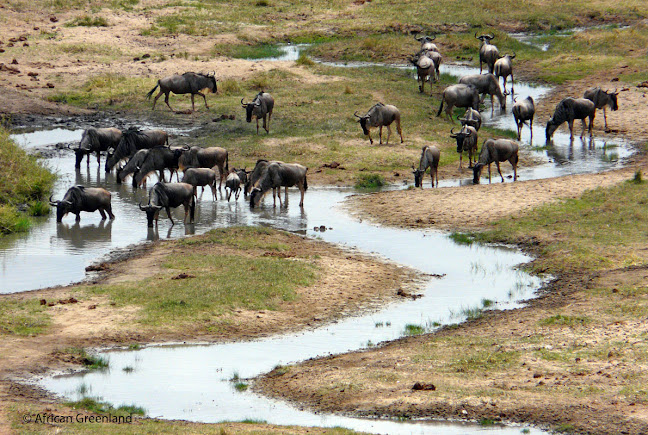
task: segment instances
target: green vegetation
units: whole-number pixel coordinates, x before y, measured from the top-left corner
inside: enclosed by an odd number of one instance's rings
[[[248,389],[248,384],[247,384],[243,382],[237,382],[234,384],[234,388],[238,391],[240,392],[245,391]]]
[[[285,234],[272,229],[239,227],[225,230],[214,230],[203,236],[177,241],[177,247],[192,247],[180,255],[168,255],[162,262],[163,270],[152,278],[119,284],[86,287],[88,293],[106,295],[119,306],[133,305],[141,308],[138,319],[140,323],[156,327],[171,329],[191,324],[198,328],[215,331],[222,327],[223,317],[237,309],[278,310],[283,302],[296,300],[296,288],[306,287],[314,283],[318,276],[318,268],[309,261],[263,255],[269,251],[288,251]],[[221,253],[217,245],[225,245],[238,250]],[[170,279],[185,271],[193,275],[186,279]]]
[[[580,316],[570,316],[558,314],[547,318],[539,322],[540,325],[554,325],[574,327],[577,326],[582,326],[587,324],[592,320],[588,318]]]
[[[462,233],[461,233],[454,232],[449,235],[449,238],[459,245],[472,245],[474,241],[473,237],[469,235]]]
[[[108,22],[105,18],[96,16],[92,17],[88,15],[83,15],[78,17],[65,24],[67,28],[68,27],[82,26],[89,27],[108,27]]]
[[[7,299],[2,299],[0,302],[0,334],[12,334],[24,336],[29,336],[38,334],[44,332],[50,322],[49,317],[46,312],[47,306],[41,305],[37,299],[22,301]]]
[[[51,191],[55,177],[50,171],[40,164],[36,157],[30,156],[9,138],[9,132],[4,128],[0,126],[0,162],[2,162],[2,171],[0,171],[0,234],[6,234],[28,230],[31,224],[29,217],[24,213],[18,211],[18,207],[26,203],[30,214],[37,216],[47,212],[48,206],[42,202]]]
[[[421,325],[412,324],[408,324],[405,326],[404,333],[406,335],[418,335],[422,334],[426,332],[426,328],[425,327]]]
[[[214,46],[213,53],[216,56],[227,56],[235,58],[252,59],[257,59],[277,57],[283,54],[284,51],[276,45],[272,44],[242,45],[223,44]]]
[[[107,414],[109,413],[116,416],[129,416],[134,414],[143,416],[147,413],[144,409],[135,405],[122,405],[116,408],[109,403],[100,401],[94,398],[85,397],[78,401],[66,402],[65,405],[75,409],[82,409],[97,414]]]
[[[93,370],[100,369],[104,369],[109,367],[109,361],[105,358],[97,355],[89,354],[84,348],[78,347],[71,347],[65,349],[61,351],[63,353],[77,356],[80,362],[88,369]]]
[[[359,189],[377,189],[386,185],[385,179],[379,174],[371,173],[373,174],[366,174],[362,173],[357,176],[355,187]]]
[[[560,203],[542,206],[521,217],[512,217],[494,223],[489,231],[475,234],[477,240],[494,242],[519,243],[524,244],[528,241],[533,241],[533,249],[540,257],[529,265],[534,271],[554,274],[571,271],[590,271],[644,264],[645,260],[642,242],[644,236],[648,231],[648,186],[644,183],[623,183],[617,186],[609,188],[600,188],[584,193],[581,198],[566,200]]]

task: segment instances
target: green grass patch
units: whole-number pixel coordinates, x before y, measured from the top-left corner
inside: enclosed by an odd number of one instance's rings
[[[112,404],[88,397],[85,397],[80,400],[76,401],[65,402],[65,405],[75,409],[82,409],[97,414],[111,414],[115,416],[129,416],[134,414],[143,416],[147,413],[144,408],[134,405],[122,405],[118,407],[114,407]]]
[[[36,201],[31,203],[29,207],[28,214],[31,216],[40,217],[49,215],[51,209],[48,203],[43,201]]]
[[[418,335],[422,334],[426,332],[426,328],[425,327],[421,325],[411,324],[407,324],[404,329],[404,335]]]
[[[51,322],[46,312],[47,305],[40,305],[38,300],[17,301],[9,299],[0,300],[0,334],[9,334],[25,336],[36,335],[44,332]]]
[[[223,228],[211,230],[200,237],[189,238],[179,240],[180,244],[192,246],[197,245],[212,244],[223,245],[245,250],[254,249],[268,250],[280,252],[289,251],[289,247],[286,243],[282,241],[284,236],[282,232],[269,228],[257,226],[235,226],[233,227]]]
[[[449,235],[449,238],[459,245],[472,245],[474,241],[473,237],[469,235],[462,233],[461,233],[454,232]]]
[[[255,59],[272,58],[280,56],[285,52],[280,47],[275,44],[265,44],[248,45],[218,44],[213,47],[213,55],[227,56],[235,58],[248,59]]]
[[[549,325],[566,326],[571,327],[584,326],[592,321],[588,317],[578,316],[569,316],[558,314],[542,320],[538,323],[541,325]]]
[[[372,173],[370,174],[359,174],[356,179],[355,186],[358,189],[377,189],[386,185],[384,177],[379,174]]]
[[[77,17],[65,24],[66,27],[74,27],[78,26],[91,27],[108,27],[108,22],[105,18],[97,16],[82,15],[82,16]]]
[[[234,384],[234,388],[238,391],[240,392],[245,391],[248,389],[248,384],[247,384],[243,382],[237,382]]]

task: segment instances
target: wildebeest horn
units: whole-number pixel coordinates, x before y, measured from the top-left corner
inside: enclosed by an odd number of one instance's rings
[[[424,38],[422,37],[417,36],[419,35],[415,35],[415,39],[418,41],[419,41]]]
[[[57,206],[59,202],[60,201],[53,201],[52,198],[53,195],[50,195],[49,200],[50,205]]]
[[[141,211],[146,211],[146,208],[142,207],[141,204],[141,200],[138,205]]]
[[[516,53],[514,51],[513,55],[509,55],[510,57],[510,59],[514,59],[516,57]]]
[[[356,117],[361,119],[362,117],[357,114],[357,111],[354,112],[354,116],[356,116]]]
[[[457,134],[454,134],[453,129],[452,127],[450,137],[455,138],[457,137]]]
[[[475,33],[475,37],[476,39],[480,39],[480,37],[477,37],[477,33]]]
[[[244,109],[247,105],[248,104],[243,102],[243,98],[242,97],[241,102],[242,107],[244,107]]]
[[[489,39],[494,39],[494,35],[489,35],[491,34],[487,35]]]

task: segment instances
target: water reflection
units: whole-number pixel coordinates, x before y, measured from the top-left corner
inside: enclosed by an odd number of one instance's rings
[[[89,245],[99,242],[107,244],[111,242],[113,220],[103,220],[98,224],[81,225],[81,222],[75,222],[72,226],[65,222],[56,223],[56,237],[61,240],[67,241],[70,247],[76,250],[80,250],[85,248]]]

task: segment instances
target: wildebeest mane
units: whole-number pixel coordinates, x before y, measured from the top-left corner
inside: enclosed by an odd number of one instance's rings
[[[158,181],[154,186],[151,192],[149,199],[149,205],[164,206],[162,207],[169,205],[169,199],[167,189],[164,183]]]
[[[566,98],[561,101],[556,108],[553,116],[551,119],[552,124],[556,125],[560,125],[565,122],[570,118],[570,114],[573,114],[574,110],[574,100],[571,98]]]
[[[96,128],[92,127],[84,130],[83,136],[86,136],[88,139],[88,148],[83,148],[89,150],[96,150],[100,148],[99,136]],[[83,140],[79,144],[79,149],[81,149],[81,144]]]
[[[77,185],[70,188],[66,193],[63,199],[64,201],[68,201],[74,204],[80,204],[82,200],[83,192],[84,194],[85,187],[81,185]]]

